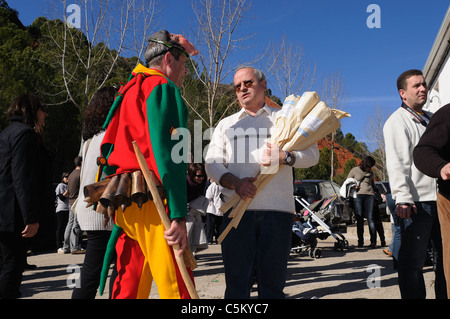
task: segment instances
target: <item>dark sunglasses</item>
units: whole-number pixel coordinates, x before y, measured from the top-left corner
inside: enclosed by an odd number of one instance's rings
[[[246,88],[251,88],[253,85],[254,81],[252,80],[248,80],[234,86],[234,88],[237,94],[238,93],[241,91],[241,87],[243,83]]]
[[[195,175],[195,177],[202,178],[204,178],[204,175]]]

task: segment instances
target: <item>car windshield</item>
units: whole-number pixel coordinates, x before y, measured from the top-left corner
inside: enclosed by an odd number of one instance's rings
[[[303,182],[299,183],[295,183],[294,186],[294,195],[297,196],[308,197],[312,197],[318,194],[319,194],[319,187],[315,183],[307,182]]]

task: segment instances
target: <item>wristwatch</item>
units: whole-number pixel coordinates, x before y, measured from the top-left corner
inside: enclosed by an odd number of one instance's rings
[[[286,156],[284,160],[284,164],[287,165],[292,166],[294,162],[294,159],[292,155],[287,151],[286,152]]]

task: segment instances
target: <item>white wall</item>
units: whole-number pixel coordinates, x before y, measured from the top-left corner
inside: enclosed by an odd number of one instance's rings
[[[444,64],[439,75],[438,74],[438,79],[433,86],[429,91],[429,99],[425,108],[425,109],[435,113],[440,107],[450,103],[450,60],[448,56]]]

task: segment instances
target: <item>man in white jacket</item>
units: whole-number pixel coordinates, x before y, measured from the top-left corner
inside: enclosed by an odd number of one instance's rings
[[[439,223],[437,215],[436,200],[437,195],[436,180],[421,173],[415,166],[413,162],[413,150],[426,128],[428,121],[432,114],[422,109],[427,99],[427,87],[421,70],[408,70],[400,75],[397,82],[398,91],[402,100],[402,106],[393,113],[386,122],[383,130],[386,148],[386,164],[393,198],[396,204],[396,213],[400,220],[402,231],[401,245],[398,260],[398,268],[399,284],[402,298],[426,298],[426,293],[422,269],[426,259],[430,238],[438,255],[436,262],[436,277],[435,286],[436,298],[447,298],[445,279],[442,266],[442,247]]]

